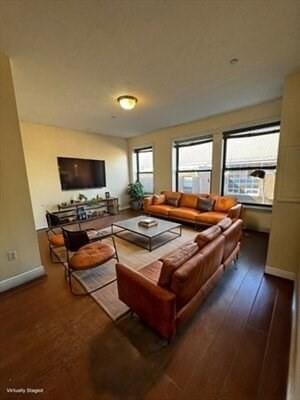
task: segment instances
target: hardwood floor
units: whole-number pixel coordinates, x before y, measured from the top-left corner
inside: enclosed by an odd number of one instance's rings
[[[47,270],[47,277],[11,291],[0,296],[0,399],[20,398],[19,394],[6,393],[6,388],[44,388],[41,395],[27,394],[26,398],[87,400],[92,399],[162,399],[245,400],[280,400],[285,398],[291,318],[292,282],[263,274],[267,243],[267,234],[245,232],[241,255],[237,265],[229,269],[220,283],[210,295],[191,321],[180,331],[174,341],[168,346],[135,317],[126,317],[114,324],[95,302],[89,296],[77,298],[71,295],[66,284],[62,267],[58,264],[52,264],[49,259],[45,232],[39,232],[39,239],[43,263]],[[109,225],[113,218],[107,217],[104,222]],[[127,218],[129,213],[122,213],[122,218]]]

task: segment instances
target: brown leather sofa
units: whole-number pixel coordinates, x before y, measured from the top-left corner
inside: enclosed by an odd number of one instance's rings
[[[118,291],[120,300],[127,304],[129,308],[133,311],[154,330],[163,337],[170,339],[175,335],[177,327],[179,326],[192,315],[221,277],[226,267],[238,257],[242,232],[242,220],[233,221],[229,218],[225,218],[219,224],[208,228],[197,235],[194,240],[187,242],[171,253],[137,271],[119,262],[116,266]]]
[[[158,195],[151,196],[144,199],[144,210],[147,214],[160,217],[192,223],[196,225],[215,225],[227,216],[233,219],[237,219],[241,217],[242,205],[238,203],[235,198],[227,196],[221,196],[205,194],[189,194],[178,192],[170,192],[166,191]]]

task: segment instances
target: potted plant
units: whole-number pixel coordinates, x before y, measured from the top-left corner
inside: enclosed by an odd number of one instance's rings
[[[129,193],[131,199],[130,201],[131,209],[134,210],[139,210],[142,208],[144,195],[144,189],[143,185],[139,182],[137,180],[137,182],[129,184],[128,187],[128,195]]]

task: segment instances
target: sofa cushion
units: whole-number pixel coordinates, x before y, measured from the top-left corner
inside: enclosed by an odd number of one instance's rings
[[[191,221],[195,221],[197,216],[201,213],[200,212],[196,210],[186,207],[181,207],[177,208],[174,208],[169,211],[169,216],[187,220]]]
[[[222,229],[220,230],[224,231],[230,227],[232,223],[232,219],[228,217],[223,218],[217,225]]]
[[[214,211],[224,212],[228,212],[230,208],[236,205],[237,203],[236,199],[234,197],[222,196],[216,196],[215,198]]]
[[[210,227],[198,234],[194,240],[197,244],[200,249],[204,247],[205,245],[213,240],[221,234],[221,229],[219,226],[215,225],[211,227]]]
[[[61,247],[65,245],[64,240],[63,234],[61,233],[51,233],[53,232],[49,233],[48,239],[52,246],[57,247]]]
[[[158,205],[149,205],[147,208],[147,212],[155,214],[159,214],[161,215],[168,216],[170,210],[174,209],[174,207],[165,204],[162,204]]]
[[[74,254],[71,258],[69,262],[71,268],[78,270],[80,270],[92,268],[102,264],[107,261],[111,259],[115,254],[115,250],[111,245],[107,244],[106,244],[99,241],[86,245],[82,247],[76,252]]]
[[[157,205],[164,204],[166,200],[166,198],[164,194],[160,194],[160,195],[155,194],[153,197],[152,205],[153,203],[153,205]]]
[[[196,209],[198,204],[198,196],[191,194],[189,194],[183,193],[180,199],[180,207],[184,207]]]
[[[202,211],[203,212],[212,211],[213,209],[214,204],[214,200],[212,198],[206,197],[199,197],[197,205],[198,210]]]
[[[174,192],[166,191],[161,193],[164,194],[166,198],[166,204],[176,207],[178,207],[180,202],[181,194],[180,192]]]
[[[198,216],[196,216],[196,222],[206,224],[212,225],[216,224],[221,221],[221,220],[227,216],[227,214],[222,212],[211,211],[209,212],[203,212],[198,214]]]
[[[163,263],[163,264],[158,282],[159,285],[163,287],[168,287],[170,283],[173,272],[188,260],[199,251],[198,245],[194,241],[190,241],[185,243],[177,249],[163,257],[159,258]]]
[[[160,277],[163,264],[163,262],[159,260],[152,262],[139,270],[140,273],[156,283],[158,283],[159,277]]]

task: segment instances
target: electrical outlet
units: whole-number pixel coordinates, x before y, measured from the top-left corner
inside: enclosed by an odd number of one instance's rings
[[[15,250],[11,250],[7,251],[7,257],[8,261],[13,261],[17,259],[17,251]]]

